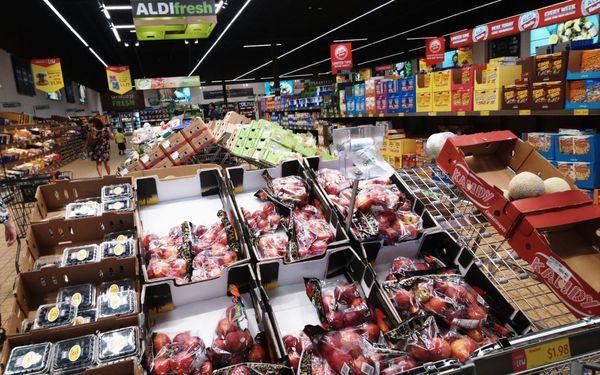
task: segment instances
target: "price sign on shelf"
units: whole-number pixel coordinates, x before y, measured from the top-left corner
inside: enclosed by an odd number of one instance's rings
[[[518,351],[512,354],[513,366],[513,371],[522,371],[535,368],[552,363],[569,359],[571,356],[570,344],[568,338],[564,338],[539,345],[533,347]]]

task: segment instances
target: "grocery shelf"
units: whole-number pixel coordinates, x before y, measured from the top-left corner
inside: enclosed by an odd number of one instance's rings
[[[600,115],[600,110],[585,109],[567,110],[532,110],[525,109],[521,110],[508,110],[486,111],[469,111],[447,112],[406,112],[391,114],[382,114],[354,115],[336,116],[330,117],[322,115],[321,119],[334,120],[361,118],[381,118],[385,119],[403,117],[484,117],[499,116],[503,117],[510,116],[596,116]]]
[[[321,107],[317,107],[315,108],[304,108],[286,109],[266,110],[263,112],[268,113],[287,112],[317,112],[322,110],[322,108]]]

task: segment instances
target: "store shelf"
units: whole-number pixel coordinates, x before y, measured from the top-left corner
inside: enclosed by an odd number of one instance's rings
[[[305,108],[287,109],[269,110],[263,111],[267,113],[291,112],[317,112],[322,110],[321,106],[316,108]]]
[[[348,115],[344,116],[326,117],[324,116],[320,119],[337,120],[359,118],[380,118],[387,119],[401,117],[475,117],[510,116],[514,117],[519,116],[596,116],[600,115],[600,110],[568,110],[509,110],[487,111],[445,112],[415,112],[391,114]]]

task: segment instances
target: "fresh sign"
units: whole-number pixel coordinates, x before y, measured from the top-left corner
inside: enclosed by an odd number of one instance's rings
[[[330,47],[330,51],[332,71],[333,74],[337,74],[339,71],[352,69],[353,65],[352,56],[352,43],[340,43],[338,44],[332,44]]]
[[[134,18],[155,17],[184,17],[207,16],[214,16],[216,13],[216,9],[214,0],[205,0],[201,1],[197,0],[160,1],[147,1],[131,0]]]

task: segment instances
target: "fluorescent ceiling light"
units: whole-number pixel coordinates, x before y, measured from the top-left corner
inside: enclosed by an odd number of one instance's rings
[[[284,78],[295,78],[306,77],[313,76],[313,74],[299,74],[295,75],[289,75]]]
[[[113,33],[114,34],[117,41],[120,42],[121,42],[121,39],[117,29],[113,26],[112,28],[111,26],[111,29]]]
[[[251,2],[253,0],[247,0],[225,28],[217,38],[210,48],[206,51],[202,58],[200,59],[196,65],[188,75],[191,76],[194,72],[201,64],[222,38],[237,19]]]
[[[352,39],[348,39],[336,40],[332,41],[335,43],[354,42],[361,41],[366,41],[369,39],[367,38],[356,38]]]
[[[220,83],[224,82],[220,80],[216,80],[214,81],[210,81],[210,83]]]
[[[255,44],[253,45],[244,45],[243,48],[256,48],[269,47],[272,45],[270,44]],[[280,46],[282,45],[281,43],[277,43],[276,46]]]
[[[131,33],[136,33],[136,30],[134,29],[128,31]]]
[[[222,8],[223,8],[224,2],[223,0],[222,0],[218,2],[215,7],[215,12],[217,15]]]
[[[322,72],[317,75],[326,75],[331,74],[331,71],[327,71],[329,72]]]
[[[308,65],[294,70],[283,74],[280,76],[286,76],[293,73],[300,71],[313,66],[323,63],[330,60],[330,58],[325,58],[327,59],[324,59]]]
[[[194,42],[194,44],[198,44],[199,42],[197,38]]]
[[[115,28],[120,29],[134,29],[135,27],[135,25],[131,25],[128,24],[124,25],[114,25]]]
[[[372,62],[384,59],[395,56],[401,55],[405,53],[406,52],[401,52],[397,53],[384,56],[366,61],[357,64],[357,66],[359,66],[364,65]]]
[[[274,79],[274,77],[270,76],[272,77],[262,77],[259,79],[263,80],[267,80]]]
[[[334,28],[305,43],[291,50],[284,53],[277,57],[280,59],[320,39],[323,37],[328,35],[368,15],[390,4],[396,0],[390,0],[367,12],[359,16],[354,18],[349,21]],[[247,72],[236,78],[237,80],[272,63],[272,61],[268,61],[265,63]]]
[[[406,40],[410,40],[408,41],[415,40],[423,40],[432,38],[434,37],[407,37]]]
[[[49,0],[43,0],[46,4],[57,16],[71,31],[86,47],[89,47],[88,43],[84,40],[81,36],[70,24],[55,7],[51,4]]]
[[[256,79],[253,78],[247,78],[238,80],[239,81],[252,81]],[[224,82],[232,82],[236,81],[233,79],[229,79],[231,80],[227,80]]]
[[[106,8],[107,7],[102,6],[102,11],[105,16],[109,21],[111,18],[110,14]]]
[[[409,52],[412,52],[418,50],[423,49],[426,47],[424,46],[419,46],[421,47],[417,47],[409,50]]]
[[[129,47],[129,43],[125,42],[124,45],[125,47]]]
[[[188,45],[189,43],[189,41],[188,40],[184,40],[185,45]]]
[[[138,42],[136,42],[135,45],[137,47],[141,44]]]
[[[107,67],[107,65],[95,51],[90,47],[89,46],[89,51],[101,62],[104,67]]]
[[[104,8],[108,10],[131,10],[133,6],[129,5],[105,5]]]

